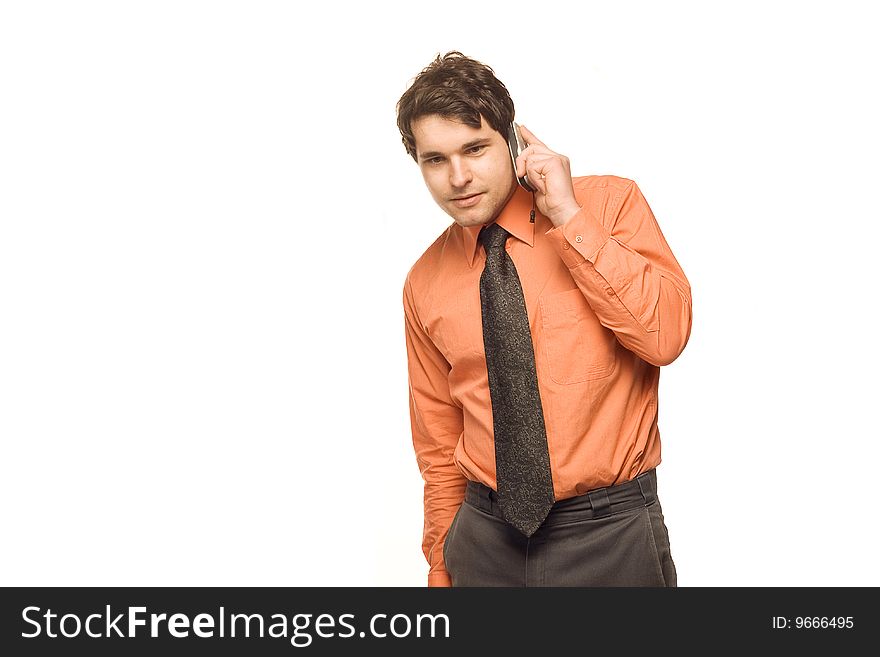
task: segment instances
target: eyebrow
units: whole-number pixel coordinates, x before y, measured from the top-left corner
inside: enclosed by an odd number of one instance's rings
[[[481,145],[486,145],[491,142],[491,138],[485,137],[467,142],[461,146],[459,150],[464,151],[470,148]],[[431,159],[435,157],[442,157],[444,154],[436,151],[429,151],[420,154],[419,159],[422,160]]]

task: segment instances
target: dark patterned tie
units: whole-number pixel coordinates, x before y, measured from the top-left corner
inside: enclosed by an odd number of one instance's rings
[[[494,222],[480,232],[480,240],[486,251],[486,264],[480,280],[483,332],[493,416],[498,500],[506,521],[530,537],[543,522],[555,500],[553,490],[545,425],[538,387],[533,347],[522,287],[514,264],[504,248],[509,233]]]

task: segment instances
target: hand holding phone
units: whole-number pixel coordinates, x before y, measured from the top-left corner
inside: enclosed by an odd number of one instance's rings
[[[517,177],[519,184],[529,191],[534,193],[537,209],[557,227],[568,222],[580,209],[573,187],[569,159],[565,156],[553,151],[528,129],[511,123],[508,142],[515,168],[516,159],[526,147],[525,139],[528,139],[528,150],[523,177]],[[531,173],[533,177],[529,180],[527,172]]]

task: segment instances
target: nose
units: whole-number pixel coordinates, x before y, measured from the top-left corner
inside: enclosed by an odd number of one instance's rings
[[[472,180],[472,174],[470,169],[466,162],[460,158],[452,158],[450,162],[450,168],[449,173],[451,186],[455,188],[465,188]]]

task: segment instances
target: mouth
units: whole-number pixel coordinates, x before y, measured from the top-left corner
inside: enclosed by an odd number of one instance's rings
[[[481,200],[483,193],[476,193],[451,199],[453,204],[460,208],[466,208],[474,206]]]

